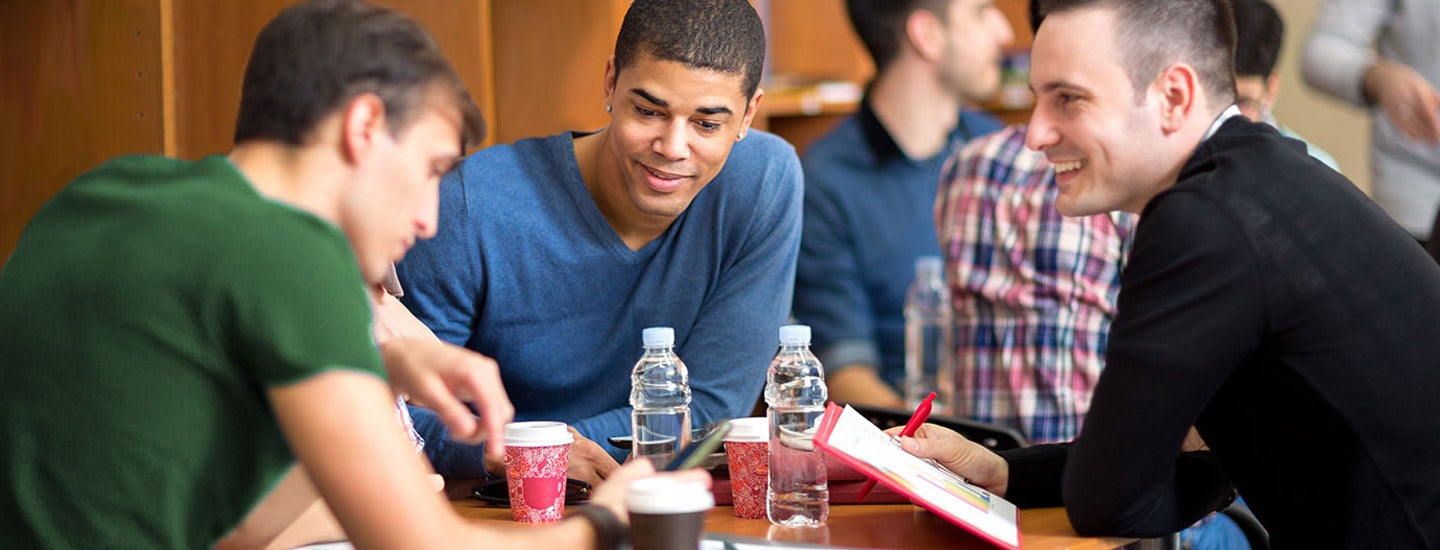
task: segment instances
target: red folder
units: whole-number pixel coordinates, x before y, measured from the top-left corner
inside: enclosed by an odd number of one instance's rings
[[[875,480],[883,487],[975,534],[1000,547],[1019,550],[1020,540],[1015,506],[1000,497],[968,483],[939,466],[906,453],[886,434],[848,406],[842,408],[832,402],[827,407],[814,439],[815,446],[837,460]],[[867,502],[879,493],[878,487]],[[837,500],[832,492],[832,502]]]

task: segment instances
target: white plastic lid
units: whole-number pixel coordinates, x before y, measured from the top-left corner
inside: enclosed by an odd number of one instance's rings
[[[939,273],[943,272],[943,259],[938,256],[928,255],[917,257],[914,262],[916,274]]]
[[[651,327],[643,329],[642,334],[642,339],[644,347],[650,348],[657,347],[669,347],[674,345],[674,330],[670,327]]]
[[[768,442],[769,438],[767,417],[748,417],[729,420],[730,429],[724,440],[728,442]]]
[[[713,495],[702,482],[661,476],[638,479],[630,484],[626,497],[626,506],[631,513],[656,514],[688,513],[708,510],[714,507]]]
[[[531,421],[527,422],[512,422],[505,426],[505,442],[506,446],[527,447],[542,447],[560,445],[568,445],[574,442],[573,435],[569,432],[565,423],[553,421]]]
[[[786,325],[779,328],[779,340],[782,345],[808,345],[811,340],[811,328],[807,325]]]

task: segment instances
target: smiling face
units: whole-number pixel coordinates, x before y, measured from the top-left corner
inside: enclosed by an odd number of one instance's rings
[[[612,119],[601,155],[601,170],[597,202],[620,234],[629,233],[629,226],[669,226],[690,204],[696,195],[717,176],[735,143],[748,129],[761,93],[749,99],[742,94],[743,75],[693,68],[679,62],[658,60],[644,52],[618,74],[612,61],[606,74],[606,104],[610,106]]]
[[[1057,210],[1065,216],[1083,216],[1118,210],[1139,212],[1150,199],[1167,185],[1166,178],[1174,163],[1166,162],[1165,136],[1160,119],[1163,108],[1156,86],[1148,86],[1138,100],[1116,39],[1117,18],[1112,8],[1077,8],[1048,16],[1037,33],[1032,50],[1031,86],[1038,97],[1027,134],[1027,146],[1044,153],[1055,166],[1058,187]]]
[[[431,98],[413,117],[407,126],[396,136],[387,130],[375,131],[373,144],[358,161],[357,176],[347,189],[342,201],[338,222],[350,241],[364,277],[371,284],[379,283],[389,271],[391,263],[400,260],[416,240],[435,236],[438,216],[438,185],[441,178],[459,160],[462,122],[459,112],[443,100]]]
[[[999,87],[1000,67],[1004,47],[1012,43],[1014,38],[1010,24],[993,0],[953,0],[948,7],[944,25],[945,46],[940,63],[940,77],[946,88],[955,90],[965,99],[971,101],[984,101],[994,96]]]

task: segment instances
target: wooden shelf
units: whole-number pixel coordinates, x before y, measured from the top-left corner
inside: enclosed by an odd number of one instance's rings
[[[848,114],[858,108],[859,102],[858,92],[845,98],[836,100],[825,96],[834,94],[828,94],[819,86],[789,86],[775,89],[766,88],[765,98],[762,103],[762,110],[768,118],[779,117],[813,116],[835,114]]]

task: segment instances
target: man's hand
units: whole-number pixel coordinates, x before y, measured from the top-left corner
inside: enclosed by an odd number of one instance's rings
[[[503,427],[513,418],[514,410],[503,388],[495,361],[478,353],[431,338],[412,337],[388,340],[380,348],[392,384],[398,392],[405,394],[410,402],[434,410],[449,429],[452,439],[473,444],[488,439],[487,454],[497,459],[504,456]],[[473,403],[479,412],[478,421],[464,402]]]
[[[602,447],[593,441],[583,437],[572,426],[570,430],[575,439],[570,448],[568,470],[567,475],[572,478],[582,480],[597,486],[622,468]]]
[[[1368,69],[1364,77],[1365,95],[1381,105],[1392,122],[1408,139],[1430,143],[1440,142],[1440,93],[1422,76],[1404,64],[1381,58]]]
[[[569,430],[575,438],[569,449],[567,477],[585,482],[597,487],[622,467],[595,442],[582,436],[571,426]],[[505,467],[503,457],[486,456],[485,469],[493,475],[504,475]]]
[[[923,424],[912,437],[901,437],[901,445],[904,450],[918,457],[932,459],[974,484],[1003,497],[1008,487],[1008,465],[1003,458],[984,447],[965,438],[954,431],[932,424]],[[898,436],[903,427],[894,427],[886,432]]]
[[[372,293],[371,303],[373,316],[372,335],[377,343],[382,344],[392,339],[410,337],[436,339],[432,331],[417,318],[394,296],[378,290]]]

